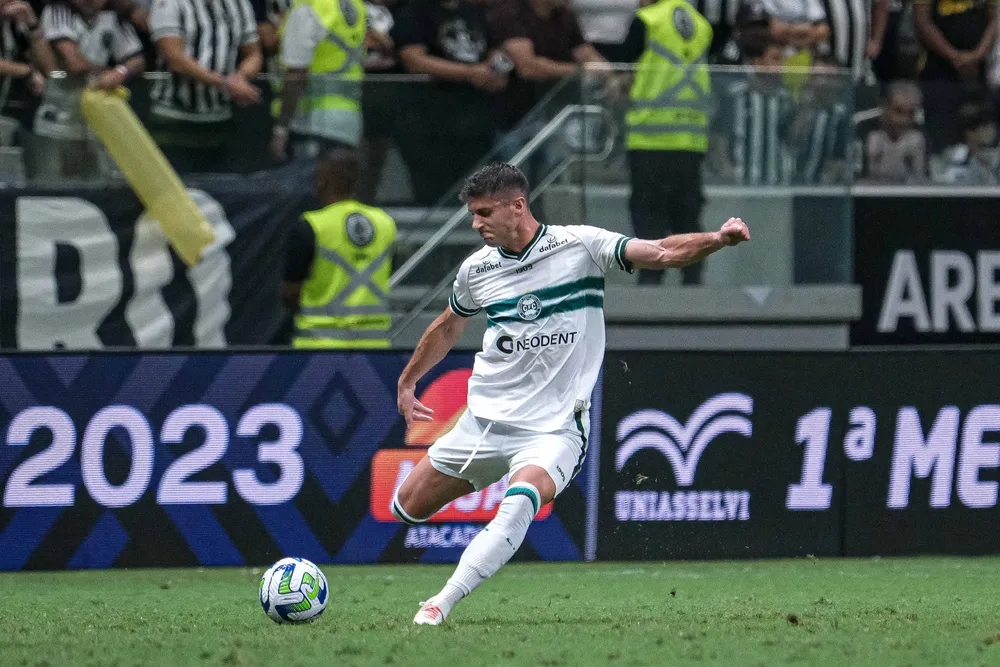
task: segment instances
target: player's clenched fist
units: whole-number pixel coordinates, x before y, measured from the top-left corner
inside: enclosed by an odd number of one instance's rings
[[[739,218],[731,218],[722,225],[720,232],[722,242],[727,246],[735,246],[742,242],[750,240],[750,234],[747,225]]]

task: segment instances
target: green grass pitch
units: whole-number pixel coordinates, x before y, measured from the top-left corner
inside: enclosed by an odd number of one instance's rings
[[[54,666],[59,665],[261,665],[526,666],[635,665],[658,666],[893,666],[1000,665],[1000,558],[921,558],[856,560],[802,560],[690,563],[512,564],[457,607],[447,625],[436,629],[410,625],[418,602],[439,590],[452,568],[437,566],[324,567],[332,592],[327,611],[313,624],[281,627],[267,619],[256,600],[261,569],[144,570],[0,574],[0,665]]]

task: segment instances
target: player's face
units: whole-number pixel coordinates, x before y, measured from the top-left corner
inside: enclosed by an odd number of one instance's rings
[[[472,228],[480,234],[486,244],[491,247],[500,247],[516,239],[517,215],[524,198],[504,199],[491,197],[471,200],[468,204],[468,209],[473,217]]]

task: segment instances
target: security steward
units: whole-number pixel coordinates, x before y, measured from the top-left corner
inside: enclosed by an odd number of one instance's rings
[[[281,40],[279,59],[285,74],[280,86],[280,94],[271,107],[275,119],[268,150],[275,159],[282,160],[288,157],[290,143],[293,157],[314,158],[325,148],[358,146],[362,133],[361,97],[367,14],[364,0],[296,0],[283,19],[279,29]]]
[[[638,238],[662,238],[668,234],[700,231],[700,217],[704,201],[700,168],[708,145],[710,79],[706,58],[714,36],[711,24],[686,0],[643,0],[622,47],[628,62],[638,62],[630,93],[630,108],[626,115],[628,130],[626,142],[631,175],[630,212],[635,233]],[[639,285],[662,284],[664,270],[639,270]],[[700,283],[702,262],[683,269],[683,284]]]
[[[381,209],[361,204],[356,198],[361,179],[360,161],[355,151],[340,148],[326,150],[318,159],[315,176],[317,194],[324,208],[305,213],[289,234],[286,256],[285,279],[282,285],[282,301],[296,314],[294,346],[298,348],[347,348],[370,349],[389,347],[390,307],[388,298],[392,248],[396,237],[396,225],[392,218]]]

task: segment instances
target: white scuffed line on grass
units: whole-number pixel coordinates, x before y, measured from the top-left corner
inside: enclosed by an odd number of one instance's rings
[[[622,577],[637,576],[656,577],[667,576],[680,579],[703,579],[705,575],[698,572],[659,568],[646,568],[638,567],[617,569],[597,566],[593,568],[586,567],[568,572],[564,571],[556,572],[525,571],[520,569],[519,565],[527,565],[533,569],[540,563],[524,563],[506,567],[501,570],[501,574],[506,578],[537,578],[541,576],[548,578],[575,578],[581,576],[606,577]],[[355,579],[381,581],[395,581],[401,579],[397,574],[383,574],[375,572],[368,574],[352,572],[350,578]],[[429,567],[454,567],[454,565],[443,564]],[[337,566],[332,566],[334,572]]]
[[[665,575],[672,578],[689,579],[700,579],[706,576],[700,573],[687,571],[667,570],[660,568],[626,568],[622,569],[606,568],[584,569],[571,572],[540,573],[536,572],[526,572],[520,571],[516,568],[500,570],[504,576],[510,578],[535,578],[542,576],[549,578],[574,578],[582,576],[601,577],[617,577],[640,576],[657,578]]]

